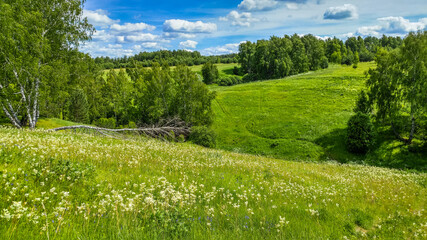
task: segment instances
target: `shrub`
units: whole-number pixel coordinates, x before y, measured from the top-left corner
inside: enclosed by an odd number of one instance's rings
[[[346,144],[349,151],[353,153],[362,154],[366,154],[372,146],[374,142],[374,127],[371,121],[370,116],[361,112],[357,112],[356,115],[352,116],[348,122],[347,127],[347,133]]]
[[[135,122],[131,121],[128,123],[128,128],[137,128],[137,126]]]
[[[206,147],[212,148],[216,146],[216,136],[214,132],[210,129],[205,126],[194,126],[196,127],[192,127],[191,132],[189,138],[190,141],[198,145],[200,145]]]
[[[216,66],[210,62],[204,64],[202,68],[203,82],[208,85],[213,83],[218,79],[219,75],[219,74],[218,70]]]
[[[369,114],[371,111],[371,106],[368,99],[367,94],[362,90],[359,94],[358,98],[356,102],[356,107],[355,105],[354,111],[355,113],[360,112],[365,114]]]
[[[322,57],[320,65],[321,68],[324,69],[328,68],[329,65],[328,58],[324,56],[325,57]]]
[[[248,73],[244,75],[242,79],[243,82],[246,83],[255,81],[259,79],[258,76],[259,75]]]
[[[236,65],[233,69],[233,74],[236,75],[241,75],[241,71]]]
[[[113,129],[116,127],[116,120],[113,118],[100,118],[94,122],[94,126],[95,125],[99,127]]]

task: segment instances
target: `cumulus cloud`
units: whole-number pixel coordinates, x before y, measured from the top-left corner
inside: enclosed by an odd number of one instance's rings
[[[251,13],[247,12],[240,13],[236,11],[231,11],[226,17],[222,17],[221,16],[220,21],[230,21],[232,26],[244,26],[248,27],[250,26],[252,22],[256,22],[260,20],[256,18],[253,18]]]
[[[97,30],[97,31],[93,33],[92,38],[93,41],[105,41],[103,42],[109,41],[115,38],[114,37],[114,36],[107,32],[108,31],[102,30]]]
[[[140,46],[146,49],[164,49],[160,43],[158,42],[144,42],[146,43],[142,43]]]
[[[188,41],[181,42],[179,43],[179,47],[182,48],[186,49],[190,48],[191,49],[195,49],[197,46],[198,42],[191,40],[186,40]]]
[[[88,20],[88,22],[96,27],[104,27],[120,22],[120,20],[113,20],[106,15],[108,15],[106,11],[100,9],[95,11],[89,10],[84,10],[83,15],[84,18],[85,16]]]
[[[122,45],[118,44],[110,44],[102,46],[94,42],[86,42],[88,43],[84,43],[81,47],[81,50],[87,53],[88,53],[93,57],[103,56],[118,57],[127,56],[131,56],[135,54],[135,51],[132,49],[124,49]]]
[[[391,17],[378,18],[379,24],[377,25],[360,27],[357,31],[357,34],[367,36],[367,35],[378,36],[382,34],[392,34],[403,35],[408,33],[412,31],[427,30],[427,18],[423,18],[416,22],[410,22],[409,20],[402,17],[397,17],[389,16]]]
[[[163,31],[165,32],[169,32],[190,33],[211,33],[216,31],[217,29],[217,25],[213,23],[205,23],[201,21],[193,22],[177,19],[173,19],[169,20],[166,20],[163,25]]]
[[[276,0],[243,0],[238,6],[239,9],[243,11],[261,11],[273,9],[278,3]]]
[[[180,38],[187,39],[194,38],[197,36],[194,34],[185,33],[175,32],[164,32],[163,35],[164,38],[172,38],[170,39]]]
[[[306,0],[243,0],[238,6],[239,10],[244,11],[250,12],[253,11],[264,11],[271,10],[284,5],[281,3],[285,3],[285,6],[289,9],[294,10],[298,8],[298,4],[306,3],[308,1]]]
[[[141,31],[146,30],[151,31],[155,30],[155,27],[151,25],[144,23],[127,23],[123,25],[115,24],[111,25],[110,28],[112,31],[124,33],[128,33]]]
[[[323,18],[325,19],[334,20],[350,19],[354,19],[358,18],[357,8],[354,5],[350,4],[345,4],[342,6],[335,7],[331,7],[325,11]]]
[[[242,42],[238,43],[227,44],[222,46],[220,46],[207,48],[202,50],[201,53],[203,55],[221,55],[226,54],[237,53],[238,51],[239,46]]]
[[[149,33],[139,33],[141,34],[125,36],[124,39],[125,41],[130,42],[154,42],[160,39],[158,35],[156,35]]]

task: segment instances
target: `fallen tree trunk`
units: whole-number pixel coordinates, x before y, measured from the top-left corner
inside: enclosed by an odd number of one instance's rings
[[[53,129],[47,131],[52,132],[67,130],[86,129],[93,130],[102,134],[110,137],[114,137],[105,132],[112,133],[130,133],[132,132],[140,134],[144,134],[151,137],[156,138],[163,138],[168,137],[175,138],[176,136],[183,135],[187,138],[190,133],[190,128],[186,126],[182,127],[174,127],[170,126],[158,127],[134,128],[112,129],[97,127],[82,125],[78,125],[74,126],[61,127]]]

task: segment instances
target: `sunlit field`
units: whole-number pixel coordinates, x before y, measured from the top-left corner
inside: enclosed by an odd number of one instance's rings
[[[218,136],[218,147],[227,150],[275,157],[289,160],[310,161],[335,160],[341,162],[368,162],[372,164],[400,168],[413,168],[426,170],[427,162],[427,151],[415,153],[402,143],[397,141],[391,130],[383,127],[379,128],[375,147],[367,156],[355,155],[348,152],[345,143],[347,121],[354,114],[353,110],[359,91],[365,88],[366,72],[369,68],[375,68],[375,63],[360,63],[358,68],[341,65],[331,65],[328,69],[312,72],[277,80],[263,81],[226,87],[210,87],[217,92],[217,97],[213,103],[215,118],[213,126]]]
[[[425,239],[427,235],[427,200],[427,175],[359,165],[344,165],[336,163],[309,163],[278,160],[203,148],[189,144],[170,143],[154,140],[119,140],[82,134],[64,133],[48,133],[41,130],[32,131],[0,128],[0,236],[4,239],[56,239],[159,239],[180,238],[203,239],[360,239]]]

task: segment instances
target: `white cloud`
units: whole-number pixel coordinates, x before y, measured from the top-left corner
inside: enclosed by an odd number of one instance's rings
[[[84,10],[83,15],[84,18],[85,16],[88,20],[88,22],[96,27],[104,27],[120,22],[120,20],[113,20],[107,16],[107,12],[103,10],[100,9],[95,11],[89,10]]]
[[[127,56],[131,56],[135,54],[135,50],[131,49],[124,49],[122,45],[118,44],[110,44],[102,46],[101,46],[97,43],[93,42],[89,42],[83,44],[80,49],[85,52],[90,54],[93,57],[103,56],[118,57]]]
[[[197,36],[194,34],[183,33],[177,32],[164,32],[163,35],[164,38],[169,38],[173,39],[178,38],[187,39],[194,38]]]
[[[344,4],[343,6],[333,7],[328,8],[324,14],[323,18],[326,19],[333,20],[352,19],[357,19],[358,17],[357,9],[354,5],[350,4]]]
[[[128,42],[153,42],[161,39],[158,37],[160,36],[149,33],[139,33],[141,34],[126,36],[125,35],[124,40]]]
[[[242,42],[240,43],[226,44],[226,45],[214,47],[207,48],[202,50],[201,53],[203,55],[219,55],[226,54],[237,53],[238,51],[239,46]]]
[[[115,37],[107,32],[108,31],[102,30],[97,30],[97,31],[93,33],[92,38],[95,41],[104,41],[104,42],[112,40]]]
[[[119,43],[125,43],[125,36],[116,36],[116,41]]]
[[[195,49],[197,46],[198,42],[190,40],[186,40],[188,41],[180,42],[179,47],[182,48],[186,49],[188,48]]]
[[[127,33],[136,32],[146,30],[151,31],[155,30],[155,26],[150,25],[145,23],[127,23],[123,25],[115,24],[114,24],[110,26],[110,29],[116,32]]]
[[[236,11],[231,11],[226,17],[222,17],[221,16],[220,21],[230,21],[233,26],[244,26],[248,27],[250,26],[252,22],[256,22],[260,20],[256,18],[253,18],[251,13],[247,12],[239,13]]]
[[[357,35],[366,35],[379,36],[382,34],[393,34],[404,35],[412,31],[427,30],[427,18],[423,18],[416,22],[410,22],[409,20],[402,17],[395,17],[391,16],[389,17],[379,18],[377,19],[380,23],[377,25],[360,27],[357,31]]]
[[[286,3],[285,6],[290,10],[297,10],[298,8],[298,4],[294,3]]]
[[[205,23],[201,21],[194,22],[190,22],[185,20],[176,19],[172,19],[170,20],[166,20],[163,25],[163,28],[164,32],[170,32],[191,33],[211,33],[216,31],[217,29],[217,25],[213,23]]]
[[[141,46],[146,49],[164,49],[159,42],[145,42],[147,43],[142,43]]]
[[[273,9],[278,3],[276,0],[243,0],[238,6],[239,9],[243,11],[260,11]]]

